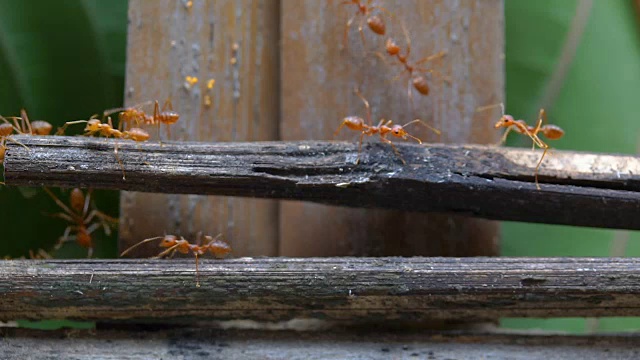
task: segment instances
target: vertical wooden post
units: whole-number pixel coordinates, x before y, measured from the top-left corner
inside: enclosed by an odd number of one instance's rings
[[[504,101],[503,22],[503,0],[471,1],[388,1],[381,4],[406,24],[411,40],[411,59],[415,60],[447,49],[445,57],[427,64],[451,77],[448,83],[437,77],[430,77],[431,93],[425,97],[414,91],[415,112],[411,112],[408,102],[406,81],[390,81],[403,69],[384,52],[384,40],[391,35],[404,49],[406,43],[400,26],[384,13],[388,28],[386,36],[377,36],[365,26],[366,47],[362,43],[357,29],[358,17],[349,32],[348,48],[341,49],[346,20],[357,10],[353,4],[339,5],[340,1],[282,0],[282,140],[315,139],[330,139],[342,118],[348,115],[365,116],[364,104],[352,92],[356,85],[370,102],[375,120],[385,117],[401,124],[418,117],[441,129],[443,134],[440,139],[417,126],[409,129],[423,140],[462,143],[488,143],[497,141],[499,134],[491,127],[499,111],[476,113],[476,107]],[[468,256],[497,254],[497,224],[493,222],[434,214],[427,215],[392,211],[349,209],[294,202],[282,202],[280,217],[280,254],[287,256],[377,255],[421,255]],[[357,133],[345,130],[338,138],[357,140]],[[389,64],[379,60],[374,51],[380,51]]]
[[[150,100],[172,98],[174,109],[182,115],[180,121],[171,128],[171,140],[220,141],[243,141],[276,140],[278,136],[279,106],[278,102],[279,84],[279,2],[275,0],[192,0],[160,0],[154,1],[130,0],[125,101],[128,106]],[[214,235],[221,231],[232,245],[236,256],[277,255],[278,243],[278,206],[276,201],[238,198],[167,195],[123,192],[121,202],[120,250],[145,238],[169,233],[192,237],[200,231]],[[157,249],[150,245],[137,252],[136,256],[146,256],[157,253]],[[190,86],[185,80],[187,76],[198,78],[198,82]],[[156,135],[156,128],[149,128],[150,134]],[[216,79],[211,89],[211,79]],[[122,157],[126,163],[126,152]]]

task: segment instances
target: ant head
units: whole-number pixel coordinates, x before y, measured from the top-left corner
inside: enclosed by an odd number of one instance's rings
[[[382,18],[376,15],[372,15],[374,16],[371,16],[367,19],[367,23],[370,29],[375,33],[379,35],[385,35],[386,29],[385,23],[384,22]]]
[[[389,55],[393,56],[398,54],[400,50],[400,48],[391,37],[386,40],[385,46],[386,50]]]
[[[86,128],[85,126],[85,131],[97,131],[100,129],[101,121],[98,119],[90,119],[87,123]]]
[[[406,139],[407,135],[407,133],[401,125],[393,125],[391,128],[391,135],[401,138]]]
[[[502,127],[508,127],[514,124],[515,124],[515,122],[514,118],[510,115],[503,115],[494,126],[496,129]]]
[[[168,247],[174,246],[177,242],[177,237],[174,235],[165,235],[159,245],[161,247],[170,248]]]
[[[79,188],[75,188],[71,191],[70,198],[70,202],[72,209],[79,213],[82,213],[84,206],[85,200],[85,196],[83,192]]]

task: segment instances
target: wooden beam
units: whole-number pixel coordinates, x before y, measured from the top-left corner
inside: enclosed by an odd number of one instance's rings
[[[408,164],[404,167],[388,145],[373,142],[364,146],[361,163],[356,165],[357,143],[327,142],[187,143],[135,143],[118,141],[119,155],[127,175],[127,181],[122,180],[122,172],[113,154],[116,141],[75,137],[50,137],[16,136],[27,148],[9,142],[5,163],[5,180],[8,185],[31,186],[92,187],[134,191],[258,197],[301,200],[354,207],[370,207],[425,212],[449,212],[492,219],[640,230],[640,159],[632,156],[555,151],[544,164],[541,172],[542,190],[536,190],[533,180],[533,171],[540,153],[525,149],[477,146],[436,145],[422,146],[397,144]]]
[[[181,119],[171,127],[171,139],[198,141],[255,141],[278,140],[279,103],[279,2],[275,0],[153,0],[129,0],[125,104],[130,106],[156,99],[162,102],[169,96]],[[121,224],[119,236],[121,250],[130,246],[139,238],[149,236],[157,231],[178,232],[192,237],[199,231],[216,234],[222,232],[242,256],[276,256],[278,252],[278,203],[270,200],[173,195],[123,192],[121,196]],[[146,129],[156,139],[157,129],[152,125]],[[186,77],[195,77],[199,81],[194,84],[186,83]],[[145,111],[153,115],[153,107],[146,106]],[[163,126],[163,138],[167,140],[168,135]],[[150,255],[135,251],[137,255],[144,257]]]
[[[195,265],[193,259],[100,261],[96,260],[17,260],[0,262],[0,271],[4,279],[0,284],[0,321],[23,319],[39,320],[43,319],[176,321],[189,322],[197,319],[283,321],[300,318],[355,322],[446,320],[480,320],[504,316],[521,317],[640,316],[640,258],[400,258],[387,258],[242,258],[230,260],[200,259],[200,287],[196,286]]]
[[[74,330],[38,331],[19,329],[0,329],[2,349],[7,358],[18,359],[37,358],[110,359],[117,358],[130,360],[180,358],[251,359],[296,359],[357,358],[377,360],[396,359],[489,359],[496,360],[517,359],[576,360],[629,359],[638,358],[637,345],[640,339],[637,335],[600,336],[532,335],[453,332],[431,332],[413,333],[352,331],[348,332],[336,330],[328,332],[260,331],[226,331],[203,328],[134,330],[112,330],[82,331]]]

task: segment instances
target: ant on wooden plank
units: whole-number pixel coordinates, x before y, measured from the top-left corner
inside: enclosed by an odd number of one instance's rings
[[[408,133],[405,129],[406,126],[415,123],[420,123],[427,127],[435,133],[440,135],[440,131],[432,127],[419,119],[415,119],[403,125],[394,125],[392,120],[381,119],[377,126],[373,126],[371,112],[369,103],[361,93],[356,89],[354,89],[355,94],[362,100],[365,106],[367,114],[367,119],[368,125],[361,117],[355,116],[349,116],[343,119],[342,123],[335,132],[333,136],[336,136],[344,126],[352,130],[361,132],[357,159],[356,164],[359,162],[363,139],[365,135],[372,136],[378,133],[381,140],[391,146],[396,154],[405,165],[406,163],[391,140],[386,137],[389,135],[404,139],[410,138],[416,140],[419,144],[423,144],[420,139]]]
[[[506,129],[498,145],[501,145],[505,142],[510,131],[514,131],[520,134],[528,136],[533,142],[533,148],[537,146],[545,150],[536,166],[534,175],[536,187],[539,191],[541,189],[538,180],[539,169],[545,156],[549,150],[549,146],[539,138],[538,134],[541,133],[549,140],[557,140],[563,137],[565,133],[558,125],[549,124],[545,109],[540,109],[536,126],[530,126],[523,120],[515,120],[512,115],[505,114],[504,104],[502,103],[480,107],[475,111],[482,111],[500,106],[502,115],[499,120],[493,125],[497,129],[502,127]]]
[[[217,258],[222,258],[229,254],[232,250],[230,245],[222,239],[221,241],[222,233],[214,237],[207,235],[204,236],[204,243],[201,242],[202,238],[202,233],[198,233],[195,245],[191,243],[183,237],[178,237],[174,235],[167,235],[149,238],[141,241],[135,244],[124,251],[119,255],[122,257],[135,248],[145,243],[157,240],[161,240],[158,247],[166,248],[162,252],[153,258],[161,258],[166,256],[173,257],[177,251],[183,254],[193,253],[195,257],[196,267],[196,286],[200,288],[199,275],[199,264],[198,260],[200,255],[204,255],[208,252]]]

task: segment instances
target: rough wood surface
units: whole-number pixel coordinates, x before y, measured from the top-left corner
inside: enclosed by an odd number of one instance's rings
[[[179,0],[130,0],[129,5],[129,18],[125,101],[128,106],[156,99],[163,101],[170,96],[181,118],[171,129],[172,139],[199,141],[257,141],[278,139],[279,105],[278,101],[279,81],[279,3],[274,0]],[[154,235],[159,228],[192,236],[201,231],[214,234],[222,232],[240,254],[248,256],[277,255],[278,245],[278,203],[271,200],[171,195],[123,192],[121,204],[120,250],[130,246],[141,238]],[[185,76],[198,77],[198,83],[192,86],[185,86]],[[208,88],[209,79],[216,79],[212,89]],[[157,128],[151,127],[148,131],[155,137]],[[237,52],[233,50],[234,42],[238,44]],[[142,257],[150,254],[136,253]]]
[[[536,190],[533,180],[533,169],[540,153],[525,149],[477,146],[433,145],[428,146],[398,145],[409,165],[403,166],[388,145],[372,143],[364,146],[361,165],[354,165],[357,154],[357,143],[328,142],[186,143],[138,143],[119,141],[119,154],[128,175],[125,182],[113,153],[115,140],[75,137],[43,137],[21,136],[16,138],[30,149],[9,142],[5,162],[5,180],[8,185],[31,186],[92,187],[151,192],[244,196],[302,200],[355,207],[371,207],[426,212],[434,211],[455,213],[492,219],[640,230],[640,159],[632,156],[555,151],[544,164],[541,172],[542,190]],[[174,228],[163,223],[155,226],[152,233],[139,235],[135,240],[165,232],[172,233]],[[332,235],[328,228],[317,231],[327,239]],[[346,240],[352,234],[343,232],[338,238]],[[402,244],[398,243],[397,255],[403,255]],[[388,252],[395,252],[390,244]]]
[[[450,319],[480,320],[502,316],[528,317],[619,316],[640,316],[640,259],[630,258],[390,258],[243,258],[227,260],[200,259],[200,287],[196,286],[195,267],[193,259],[92,261],[86,260],[0,261],[0,273],[4,279],[0,283],[0,320],[33,319],[51,319],[176,321],[248,319],[270,321],[285,321],[297,318],[358,322],[445,320]]]
[[[498,112],[475,113],[476,107],[504,101],[504,53],[503,0],[478,1],[420,0],[386,1],[382,5],[395,15],[395,21],[385,13],[380,14],[387,22],[386,36],[375,36],[364,23],[365,47],[357,29],[361,18],[357,16],[348,34],[347,48],[343,48],[343,38],[346,22],[357,11],[354,4],[340,5],[341,1],[282,0],[282,119],[280,129],[280,140],[329,140],[344,117],[351,115],[365,116],[364,104],[352,91],[358,86],[371,105],[375,123],[382,117],[404,123],[419,117],[442,130],[443,136],[439,138],[419,126],[411,128],[412,133],[424,140],[457,143],[488,143],[497,141],[499,135],[492,127]],[[280,218],[280,254],[284,256],[403,255],[458,256],[497,255],[497,224],[482,220],[439,214],[423,214],[373,209],[346,209],[307,203],[282,202]],[[401,66],[387,57],[388,65],[378,59],[373,52],[384,52],[385,39],[392,36],[402,48],[407,48],[399,20],[406,24],[412,44],[410,61],[415,61],[443,50],[449,51],[445,57],[426,64],[450,77],[450,85],[436,77],[429,77],[430,96],[422,96],[414,90],[414,112],[410,111],[405,75],[397,81],[392,81],[402,70]],[[345,129],[339,139],[354,139],[358,135]]]
[[[130,360],[183,358],[188,359],[202,358],[213,359],[284,359],[288,360],[339,359],[381,360],[394,359],[454,359],[531,360],[535,359],[566,360],[634,359],[640,356],[638,348],[640,339],[637,335],[599,336],[580,336],[456,333],[447,332],[415,334],[409,333],[367,332],[363,331],[355,332],[334,331],[330,332],[250,331],[225,331],[198,328],[154,331],[143,331],[139,330],[57,331],[40,332],[15,329],[6,329],[1,332],[0,347],[7,358],[16,359],[126,359]]]

